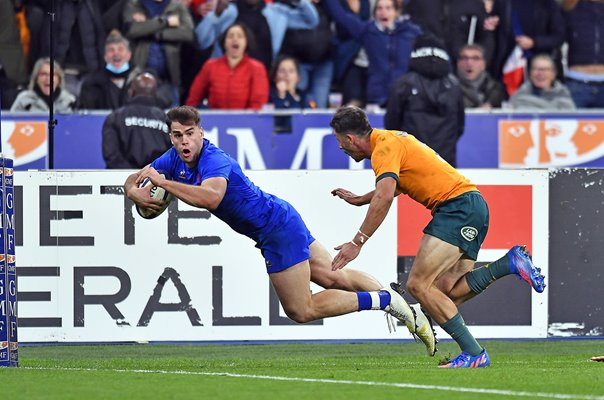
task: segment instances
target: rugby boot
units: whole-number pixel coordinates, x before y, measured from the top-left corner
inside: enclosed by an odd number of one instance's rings
[[[415,314],[403,297],[404,291],[400,285],[396,283],[392,283],[390,288],[385,287],[382,289],[390,293],[391,297],[390,305],[383,311],[385,311],[403,323],[411,333],[415,333],[416,327]]]
[[[423,312],[419,303],[410,305],[415,315],[416,327],[414,335],[415,338],[423,343],[426,347],[427,352],[429,356],[434,356],[437,350],[437,345],[438,341],[436,338],[436,334],[433,328],[431,318]]]
[[[480,354],[476,356],[472,356],[468,353],[462,351],[458,356],[450,360],[444,364],[437,367],[442,368],[482,368],[490,366],[490,358],[488,354],[484,348]]]
[[[536,292],[541,293],[544,291],[545,285],[544,281],[545,277],[541,273],[541,269],[534,266],[529,253],[526,250],[526,245],[520,246],[516,245],[506,254],[509,256],[510,264],[510,271],[515,274],[521,279],[526,280]]]

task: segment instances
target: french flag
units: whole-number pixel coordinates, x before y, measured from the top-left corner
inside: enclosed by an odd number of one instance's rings
[[[527,60],[522,49],[517,44],[503,66],[503,82],[507,90],[509,96],[512,96],[520,86],[524,80],[525,72],[527,65]]]

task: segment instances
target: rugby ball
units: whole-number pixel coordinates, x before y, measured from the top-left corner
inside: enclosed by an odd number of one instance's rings
[[[158,211],[147,208],[142,208],[137,205],[136,210],[140,216],[146,219],[152,219],[158,216],[163,213],[170,203],[173,198],[173,195],[162,188],[158,186],[152,186],[149,193],[151,198],[163,200],[163,204],[161,210]],[[153,183],[146,177],[139,185],[139,187],[145,187]],[[159,174],[161,175],[165,178],[165,174]]]

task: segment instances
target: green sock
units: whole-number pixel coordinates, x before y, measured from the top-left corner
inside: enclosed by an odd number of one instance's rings
[[[457,342],[461,349],[461,350],[466,352],[473,356],[476,356],[481,353],[483,349],[469,331],[463,319],[459,313],[458,313],[453,317],[440,326]]]
[[[497,279],[510,274],[509,259],[508,254],[494,262],[475,269],[466,274],[466,280],[472,291],[478,294],[485,290],[487,287]]]

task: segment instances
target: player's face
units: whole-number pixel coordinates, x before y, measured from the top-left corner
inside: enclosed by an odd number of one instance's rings
[[[361,161],[366,157],[355,144],[353,135],[349,134],[345,135],[336,133],[335,136],[339,144],[339,148],[357,162]]]
[[[203,129],[193,124],[189,125],[189,124],[184,125],[176,121],[171,123],[171,130],[170,135],[172,143],[179,156],[188,167],[193,167],[197,166],[203,145]]]

